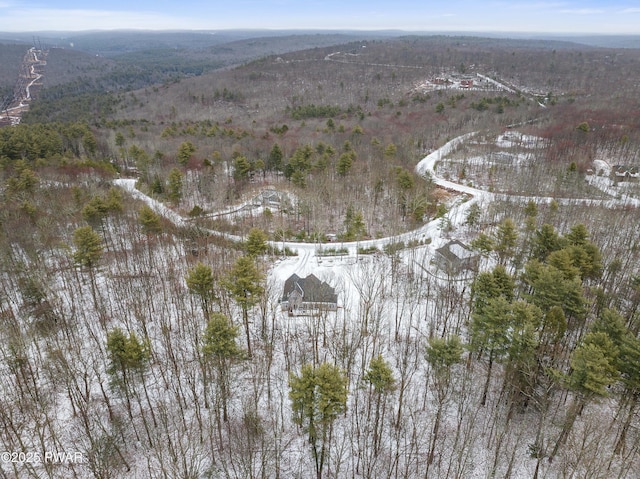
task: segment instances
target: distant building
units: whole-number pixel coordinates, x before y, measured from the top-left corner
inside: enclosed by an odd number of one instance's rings
[[[283,295],[280,303],[283,311],[288,311],[290,316],[299,315],[307,315],[322,311],[335,311],[337,308],[337,295],[334,288],[327,283],[318,279],[315,275],[311,274],[304,278],[300,278],[298,275],[294,274],[285,281],[283,291]]]
[[[449,274],[457,274],[466,270],[478,270],[479,255],[471,250],[458,240],[452,240],[436,250],[433,260],[434,264],[441,270]]]
[[[431,82],[436,85],[448,85],[452,84],[452,81],[447,78],[439,77],[432,79]]]
[[[614,165],[611,171],[613,176],[615,180],[621,181],[640,178],[640,170],[638,166],[624,165]]]
[[[330,242],[335,242],[339,239],[338,238],[337,234],[329,233],[325,235],[327,241]]]
[[[280,208],[285,198],[285,194],[277,191],[269,189],[271,190],[265,190],[261,192],[253,198],[253,206],[263,206],[273,208]]]

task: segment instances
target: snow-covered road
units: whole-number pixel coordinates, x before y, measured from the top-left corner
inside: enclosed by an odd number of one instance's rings
[[[298,253],[298,258],[289,260],[298,266],[294,272],[304,270],[319,248],[334,248],[338,247],[347,249],[349,255],[356,255],[359,248],[366,248],[373,247],[382,248],[386,245],[400,242],[421,241],[428,238],[432,239],[439,234],[440,219],[426,223],[415,230],[398,235],[354,242],[332,243],[307,243],[283,241],[273,241],[269,243],[274,247],[279,248],[286,247]],[[461,144],[476,133],[469,133],[453,139],[420,161],[416,167],[419,174],[425,175],[428,170],[436,183],[441,187],[478,197],[484,197],[486,192],[448,181],[437,177],[434,172],[434,166],[437,161],[450,153]],[[135,187],[136,179],[118,179],[113,182],[136,198],[142,200],[156,212],[178,226],[184,226],[189,223],[176,212],[159,201],[144,194]],[[450,210],[448,214],[453,224],[456,218],[462,219],[461,213],[467,209],[471,201],[463,202],[459,201]],[[220,235],[234,241],[242,241],[241,237],[213,230],[207,230],[210,234]]]
[[[12,125],[16,125],[20,123],[21,119],[21,115],[28,107],[28,105],[32,98],[31,95],[31,87],[39,81],[40,81],[43,75],[36,72],[35,69],[36,64],[41,65],[45,62],[37,56],[39,51],[33,47],[28,50],[27,56],[32,56],[31,64],[29,67],[29,76],[30,80],[25,87],[25,97],[21,99],[18,105],[2,111],[2,114],[6,114],[10,119]]]
[[[578,204],[600,206],[608,208],[633,206],[640,207],[640,200],[626,196],[608,200],[585,198],[568,198],[537,196],[529,196],[494,193],[453,182],[440,177],[436,173],[435,164],[478,133],[472,132],[458,137],[448,142],[440,148],[423,158],[416,166],[416,172],[423,176],[428,175],[435,184],[448,190],[470,195],[475,198],[487,201],[506,200],[523,202],[534,201],[538,203],[549,203],[555,200],[559,205]]]
[[[466,195],[452,204],[446,216],[454,228],[463,224],[469,207],[475,202],[484,207],[493,201],[503,200],[544,203],[555,201],[563,205],[572,204],[597,205],[610,208],[629,206],[640,207],[640,201],[634,198],[626,197],[618,199],[603,200],[583,198],[561,198],[534,196],[523,196],[494,193],[453,182],[440,177],[436,173],[436,164],[465,142],[475,136],[478,132],[471,132],[455,138],[422,159],[416,166],[416,172],[422,176],[428,176],[437,186]],[[297,253],[298,257],[285,259],[277,264],[278,276],[286,274],[306,274],[320,264],[316,256],[320,248],[343,248],[348,250],[348,256],[357,256],[359,248],[382,248],[386,245],[401,242],[429,242],[433,248],[440,246],[442,233],[440,218],[427,223],[412,231],[393,236],[355,242],[331,243],[306,243],[282,241],[271,241],[271,246],[278,248],[289,248]],[[184,226],[189,223],[180,215],[157,200],[146,195],[135,188],[136,179],[118,179],[113,182],[136,198],[143,201],[159,214],[178,226]],[[213,230],[206,230],[211,234],[223,236],[233,241],[242,241],[241,237]],[[345,264],[341,260],[324,261],[328,264]]]

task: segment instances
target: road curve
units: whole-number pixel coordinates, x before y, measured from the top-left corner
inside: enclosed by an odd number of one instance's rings
[[[464,194],[465,198],[453,205],[448,214],[450,218],[460,218],[474,202],[480,201],[484,203],[497,200],[513,200],[527,202],[532,200],[539,203],[548,203],[554,200],[560,204],[574,204],[597,205],[610,208],[631,206],[636,207],[640,206],[640,200],[626,197],[622,199],[601,200],[585,198],[563,198],[513,195],[494,193],[453,182],[440,177],[436,173],[435,164],[478,133],[473,131],[456,137],[422,159],[415,167],[417,173],[424,177],[429,177],[438,187]],[[315,256],[318,249],[322,247],[347,249],[350,255],[356,255],[359,248],[377,247],[381,248],[386,245],[400,242],[419,241],[435,236],[440,228],[440,219],[427,223],[412,231],[388,237],[354,242],[330,243],[307,243],[283,241],[269,241],[270,245],[277,248],[288,248],[299,253],[299,267],[304,267],[311,257]],[[185,226],[189,224],[183,217],[159,201],[148,196],[135,188],[136,179],[116,179],[113,183],[122,188],[134,197],[143,201],[159,214],[178,226]],[[210,234],[222,236],[233,241],[244,241],[241,237],[218,231],[206,229]]]

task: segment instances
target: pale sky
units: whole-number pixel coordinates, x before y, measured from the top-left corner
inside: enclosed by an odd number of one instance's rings
[[[177,30],[267,29],[375,30],[387,29],[424,32],[450,31],[481,32],[640,34],[640,0],[581,0],[577,1],[515,0],[441,0],[436,2],[421,0],[227,0],[223,1],[215,0],[110,0],[98,2],[74,0],[0,0],[0,32],[110,30],[118,29]]]

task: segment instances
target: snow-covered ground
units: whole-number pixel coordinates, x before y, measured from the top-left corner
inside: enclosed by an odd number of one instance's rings
[[[433,166],[474,134],[459,137],[426,157],[416,168],[437,184],[460,194],[453,195],[446,215],[451,228],[442,229],[440,220],[430,222],[408,234],[354,243],[332,243],[324,247],[348,249],[348,255],[333,257],[318,255],[317,244],[285,242],[284,246],[297,250],[299,256],[280,260],[270,267],[265,302],[251,312],[250,331],[254,346],[254,359],[231,366],[230,421],[217,427],[216,381],[202,376],[199,354],[206,317],[196,295],[188,294],[184,276],[195,261],[177,240],[168,236],[155,242],[131,228],[130,218],[117,217],[105,231],[115,256],[94,274],[67,266],[52,273],[50,283],[64,330],[29,342],[25,352],[33,378],[23,376],[47,394],[27,416],[22,412],[15,373],[0,370],[1,378],[12,386],[0,386],[0,403],[15,409],[0,409],[0,419],[24,418],[24,430],[0,431],[3,445],[26,449],[73,447],[87,458],[115,458],[116,467],[106,461],[104,477],[311,477],[314,467],[305,433],[293,423],[289,397],[289,376],[306,363],[332,362],[349,374],[348,410],[335,421],[325,477],[533,478],[536,462],[529,449],[536,439],[536,424],[543,423],[546,443],[554,440],[562,413],[542,419],[532,406],[508,422],[499,379],[491,380],[487,407],[479,407],[479,395],[487,373],[483,360],[454,366],[448,399],[444,401],[434,461],[427,473],[427,455],[431,442],[437,399],[434,376],[425,358],[426,340],[456,331],[464,335],[470,312],[468,290],[471,278],[447,277],[429,264],[435,249],[449,239],[464,236],[468,207],[477,202],[482,208],[502,196],[440,179]],[[149,339],[153,357],[128,398],[109,385],[106,335],[116,326]],[[303,276],[312,273],[334,286],[340,297],[338,311],[321,316],[289,317],[278,308],[284,280],[294,273]],[[375,396],[362,378],[372,358],[382,355],[398,384],[383,403],[379,452],[371,447]],[[612,402],[587,406],[575,425],[575,438],[611,436],[613,431],[583,432],[581,428],[611,420]],[[135,180],[116,180],[118,186],[179,226],[189,224],[178,213],[135,189]],[[585,468],[562,475],[575,466],[570,456],[540,463],[539,477],[586,477]],[[413,240],[419,245],[391,254],[358,255],[357,248]],[[20,292],[5,286],[6,306],[17,312],[24,302]],[[50,474],[42,467],[31,477],[72,477],[61,467]],[[126,445],[119,453],[128,460],[126,471],[112,449],[102,448],[101,441],[113,446]],[[236,322],[241,316],[234,304],[219,305]],[[611,458],[613,477],[626,477],[618,472],[625,459]],[[0,464],[0,471],[8,477],[23,477],[7,464]],[[92,477],[88,466],[78,465],[74,477]],[[595,452],[592,457],[609,461],[611,456]],[[9,356],[9,346],[0,343],[0,352]],[[61,252],[59,260],[69,262],[68,252]],[[14,321],[21,328],[28,328],[28,321]],[[122,243],[125,230],[130,238]]]
[[[2,114],[6,114],[10,119],[12,125],[16,125],[20,123],[21,119],[21,115],[28,107],[29,103],[31,100],[31,88],[44,76],[35,72],[35,64],[39,64],[43,65],[47,63],[37,55],[43,55],[43,53],[34,47],[31,47],[26,55],[31,57],[31,62],[33,62],[29,67],[30,80],[25,87],[25,98],[21,99],[20,103],[16,106],[7,109],[2,112]]]
[[[287,247],[299,255],[281,260],[274,265],[271,275],[281,281],[295,273],[302,276],[322,270],[324,276],[330,276],[329,270],[338,268],[343,269],[345,265],[354,264],[359,260],[358,249],[374,247],[381,249],[387,245],[401,242],[428,243],[424,248],[431,254],[451,236],[443,233],[441,220],[437,219],[427,223],[412,231],[393,236],[354,242],[332,243],[305,243],[285,241],[271,241],[272,246],[280,248]],[[621,194],[620,188],[612,186],[608,177],[589,176],[588,181],[612,196],[610,200],[582,198],[565,198],[534,196],[522,196],[494,193],[445,179],[438,175],[435,168],[437,163],[449,155],[466,142],[472,141],[478,132],[472,132],[454,138],[419,161],[415,168],[418,174],[429,177],[437,186],[459,194],[449,206],[447,217],[451,230],[458,230],[465,221],[468,209],[473,203],[477,203],[482,207],[487,206],[491,201],[502,200],[520,201],[523,205],[532,200],[541,203],[549,203],[555,201],[560,204],[584,204],[601,205],[607,207],[632,206],[640,206],[640,200]],[[145,202],[157,212],[175,224],[183,226],[188,222],[177,213],[160,202],[146,195],[135,188],[135,179],[119,179],[114,182],[133,196]],[[499,136],[495,142],[500,146],[506,148],[515,146],[535,149],[544,146],[544,141],[540,138],[523,134],[513,129]],[[349,254],[345,257],[337,257],[333,259],[321,258],[316,254],[320,248],[345,248]],[[251,200],[239,206],[214,214],[226,215],[250,205]],[[218,234],[234,241],[242,241],[241,237],[215,231],[209,231],[213,234]],[[599,169],[606,169],[607,165],[604,161],[595,165]],[[473,161],[482,162],[482,157],[474,157]],[[485,156],[484,161],[490,161]]]
[[[530,135],[525,135],[516,130],[511,130],[506,132],[496,138],[496,146],[503,148],[521,147],[534,149],[545,147],[547,142],[543,138]]]
[[[325,244],[275,241],[271,242],[272,246],[280,248],[286,247],[296,252],[298,256],[279,261],[273,268],[272,275],[283,280],[295,273],[303,276],[320,268],[326,270],[358,261],[358,249],[374,247],[381,249],[387,245],[401,242],[430,243],[425,247],[433,250],[444,243],[441,219],[436,219],[425,224],[415,230],[398,235],[354,242],[332,243]],[[476,134],[470,133],[453,139],[427,156],[417,164],[416,171],[422,175],[430,175],[437,185],[464,195],[458,195],[450,206],[447,216],[450,225],[454,230],[463,223],[466,217],[466,213],[471,204],[478,201],[482,204],[491,198],[490,193],[442,179],[435,174],[434,167],[437,161],[449,154],[466,141]],[[136,198],[143,201],[159,214],[178,226],[185,226],[188,222],[176,212],[159,201],[144,194],[135,187],[136,179],[116,179],[114,183]],[[344,248],[348,250],[348,257],[330,259],[317,257],[318,248]],[[235,241],[242,241],[241,237],[215,231],[209,231],[213,234],[218,234]],[[228,214],[250,204],[244,204],[219,213]]]

